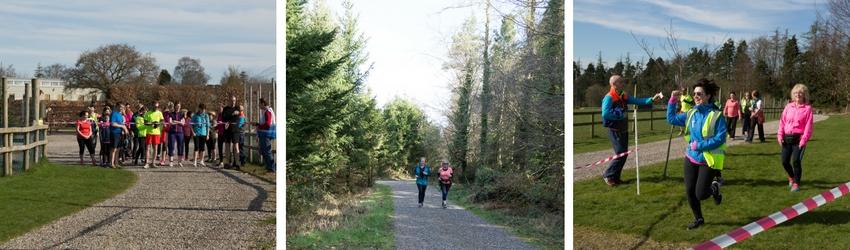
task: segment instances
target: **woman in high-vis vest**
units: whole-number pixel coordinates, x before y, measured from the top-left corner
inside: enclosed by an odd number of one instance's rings
[[[685,134],[684,139],[688,142],[684,163],[684,181],[687,199],[694,216],[694,221],[687,226],[688,229],[694,229],[704,224],[700,201],[714,196],[715,204],[720,204],[722,200],[720,189],[721,183],[714,181],[714,177],[722,170],[725,156],[726,130],[726,124],[721,111],[715,107],[713,103],[719,88],[712,80],[701,79],[692,87],[692,95],[696,105],[689,111],[685,113],[676,113],[675,108],[678,104],[681,91],[673,91],[668,105],[667,120],[670,125],[685,126]]]
[[[783,166],[788,176],[789,186],[792,192],[799,192],[799,186],[802,170],[802,159],[805,148],[812,135],[813,127],[813,119],[812,108],[809,102],[808,88],[802,84],[796,84],[793,88],[791,92],[792,101],[785,106],[780,119],[777,137],[781,148],[781,158]]]

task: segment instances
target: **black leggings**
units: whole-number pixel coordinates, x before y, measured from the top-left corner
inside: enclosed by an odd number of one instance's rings
[[[764,127],[763,123],[759,123],[757,118],[752,118],[748,133],[747,141],[748,141],[752,142],[756,131],[756,127],[759,134],[759,139],[761,142],[765,142],[764,131]]]
[[[213,159],[213,152],[215,151],[215,147],[217,142],[217,138],[213,138],[211,137],[208,141],[207,139],[206,145],[208,153],[208,157],[209,159]]]
[[[726,119],[727,129],[727,133],[730,137],[734,138],[735,136],[736,125],[738,118],[739,117],[727,117]]]
[[[94,155],[95,147],[93,137],[86,139],[81,138],[77,138],[78,143],[79,147],[79,155],[82,156],[84,155],[85,149],[88,149],[89,154]]]
[[[702,166],[694,164],[686,158],[684,161],[684,178],[686,197],[694,215],[695,219],[699,219],[703,218],[700,201],[708,198],[717,192],[710,187],[715,175],[720,172],[707,166]]]
[[[798,143],[783,143],[781,155],[782,164],[789,177],[791,177],[794,179],[794,183],[800,184],[802,173],[802,159],[805,147],[800,148]]]
[[[419,191],[418,200],[420,204],[424,202],[425,195],[426,191],[427,185],[423,185],[417,184],[418,190]]]
[[[134,161],[140,159],[138,158],[142,158],[144,162],[146,156],[146,146],[147,148],[146,142],[146,138],[144,137],[135,137],[134,150],[134,158],[133,156]]]
[[[203,152],[207,143],[206,140],[206,136],[195,136],[194,139],[194,151],[197,152],[201,152],[200,156],[203,157]]]

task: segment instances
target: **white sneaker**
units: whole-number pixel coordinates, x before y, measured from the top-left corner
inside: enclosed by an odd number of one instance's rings
[[[206,164],[203,162],[202,162],[199,164],[203,167],[206,167]]]
[[[150,168],[149,167],[149,164],[145,164],[143,168],[146,169]]]
[[[193,167],[198,167],[198,163],[196,162],[194,162],[193,165]]]
[[[172,161],[173,162],[169,162],[169,167],[174,167],[174,162]]]

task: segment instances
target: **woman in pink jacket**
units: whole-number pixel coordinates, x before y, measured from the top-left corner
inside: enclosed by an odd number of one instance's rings
[[[785,107],[780,119],[777,137],[780,145],[782,147],[781,158],[783,166],[788,175],[789,185],[793,193],[799,191],[799,186],[802,170],[801,164],[804,151],[808,141],[811,137],[813,128],[813,116],[807,87],[802,84],[796,84],[791,91],[792,102],[788,103]],[[793,168],[791,161],[793,158]]]
[[[740,116],[741,106],[739,102],[736,97],[735,92],[730,92],[729,98],[724,106],[723,112],[726,118],[727,129],[727,133],[732,140],[736,139],[735,138],[735,134],[736,126],[737,121]]]

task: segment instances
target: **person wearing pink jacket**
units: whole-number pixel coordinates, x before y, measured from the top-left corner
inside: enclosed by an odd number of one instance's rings
[[[735,92],[730,92],[729,98],[725,104],[723,109],[723,113],[726,118],[727,129],[727,133],[732,140],[736,139],[735,138],[735,134],[736,126],[737,121],[740,116],[741,106],[738,100],[737,100]]]
[[[793,88],[791,92],[792,101],[785,106],[780,119],[777,137],[779,143],[782,148],[781,154],[781,158],[783,166],[788,175],[789,185],[793,193],[799,191],[799,187],[802,171],[802,159],[807,142],[811,137],[813,129],[813,116],[807,87],[802,84],[796,84]]]

